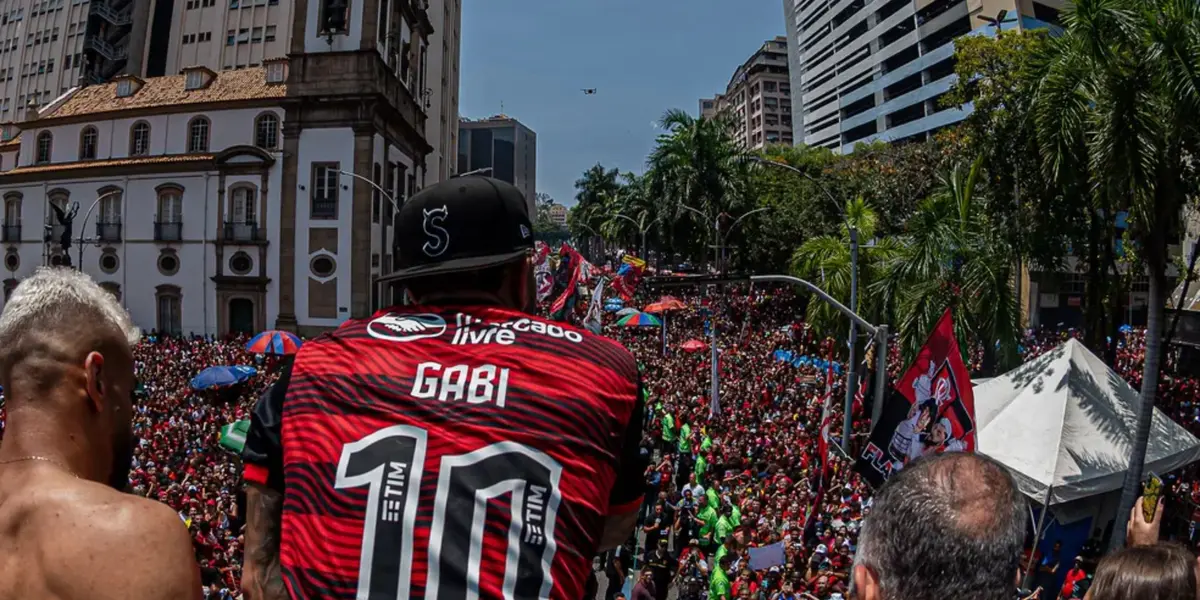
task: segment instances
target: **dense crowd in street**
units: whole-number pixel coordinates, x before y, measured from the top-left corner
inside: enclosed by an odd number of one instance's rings
[[[634,588],[663,600],[673,588],[680,597],[789,599],[803,597],[821,600],[845,598],[859,527],[871,505],[870,490],[845,461],[834,459],[823,483],[820,477],[818,441],[825,397],[831,397],[833,435],[839,436],[843,379],[817,367],[774,360],[778,349],[813,358],[830,356],[833,341],[819,339],[801,320],[801,301],[788,289],[732,287],[711,298],[700,290],[676,293],[687,308],[666,314],[667,327],[620,328],[611,314],[606,317],[605,333],[626,345],[639,359],[649,400],[642,450],[653,459],[646,473],[646,501],[638,534],[623,549],[604,555],[599,563],[607,584],[595,596],[610,600],[620,593],[627,574],[641,583]],[[207,598],[237,598],[240,589],[243,520],[239,507],[240,469],[237,459],[216,444],[220,427],[247,417],[257,395],[274,379],[277,358],[246,353],[244,339],[162,338],[150,335],[135,349],[139,387],[134,428],[138,439],[131,480],[134,492],[166,503],[178,512],[193,538]],[[1168,535],[1184,539],[1194,532],[1192,511],[1200,496],[1200,477],[1187,469],[1170,479]],[[1200,380],[1168,375],[1159,404],[1171,417],[1200,434]],[[206,366],[240,364],[259,366],[261,373],[244,385],[220,391],[193,392],[188,381]],[[720,414],[710,419],[710,368],[706,322],[719,323]],[[1118,355],[1119,372],[1136,385],[1143,353],[1141,333],[1128,333]],[[1030,358],[1052,348],[1072,332],[1032,332],[1023,345]],[[868,429],[866,409],[854,413],[856,437]],[[690,353],[681,347],[690,339],[701,343]],[[646,295],[629,304],[635,307],[657,298]]]

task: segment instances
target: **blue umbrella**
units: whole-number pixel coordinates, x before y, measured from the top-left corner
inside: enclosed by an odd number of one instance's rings
[[[1125,324],[1120,327],[1119,330],[1122,333],[1129,333],[1133,331],[1133,327],[1131,325]]]
[[[202,371],[191,380],[190,384],[193,389],[198,390],[231,386],[243,382],[258,372],[254,367],[238,365],[239,366],[218,366],[210,367]]]

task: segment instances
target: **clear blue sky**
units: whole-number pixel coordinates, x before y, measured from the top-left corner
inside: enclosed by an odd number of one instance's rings
[[[470,119],[504,112],[533,129],[538,137],[538,189],[569,205],[574,203],[574,182],[584,170],[598,162],[625,171],[643,172],[645,159],[659,130],[652,126],[668,108],[680,108],[695,115],[699,99],[723,91],[734,70],[768,39],[784,33],[782,0],[463,0],[460,114]],[[596,95],[584,95],[580,88],[597,88]]]

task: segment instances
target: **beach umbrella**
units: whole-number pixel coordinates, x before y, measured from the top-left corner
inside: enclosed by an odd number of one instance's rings
[[[235,454],[241,454],[245,444],[250,425],[250,420],[240,420],[222,427],[219,432],[219,445],[224,449]]]
[[[686,308],[686,305],[677,300],[671,299],[669,300],[656,302],[649,305],[644,308],[644,312],[655,313],[660,313],[675,310],[681,310]]]
[[[662,325],[661,321],[656,317],[647,313],[641,313],[639,312],[622,318],[618,321],[618,325],[628,327],[643,327],[641,326],[657,327]]]
[[[708,347],[706,343],[696,339],[693,339],[683,343],[680,347],[687,352],[695,352],[703,350]]]
[[[193,389],[200,390],[231,386],[243,382],[258,372],[254,367],[239,365],[235,366],[218,366],[210,367],[202,371],[191,380],[190,384]]]
[[[638,312],[637,309],[631,307],[627,307],[619,310],[616,314],[619,317],[623,317],[635,314],[639,314],[639,310]]]
[[[297,352],[302,343],[299,337],[289,332],[277,330],[269,330],[261,333],[252,338],[246,345],[246,350],[253,353],[262,354],[291,355]]]

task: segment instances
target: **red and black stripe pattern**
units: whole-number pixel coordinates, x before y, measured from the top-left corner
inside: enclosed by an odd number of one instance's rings
[[[285,496],[281,558],[287,586],[293,598],[505,598],[580,598],[606,515],[634,510],[642,498],[642,468],[637,455],[643,409],[635,359],[616,342],[564,325],[497,308],[440,308],[403,307],[350,323],[303,346],[281,393],[267,394],[282,404],[277,450],[252,431],[246,445],[258,449],[254,460],[247,452],[247,478],[269,479],[280,468]]]

